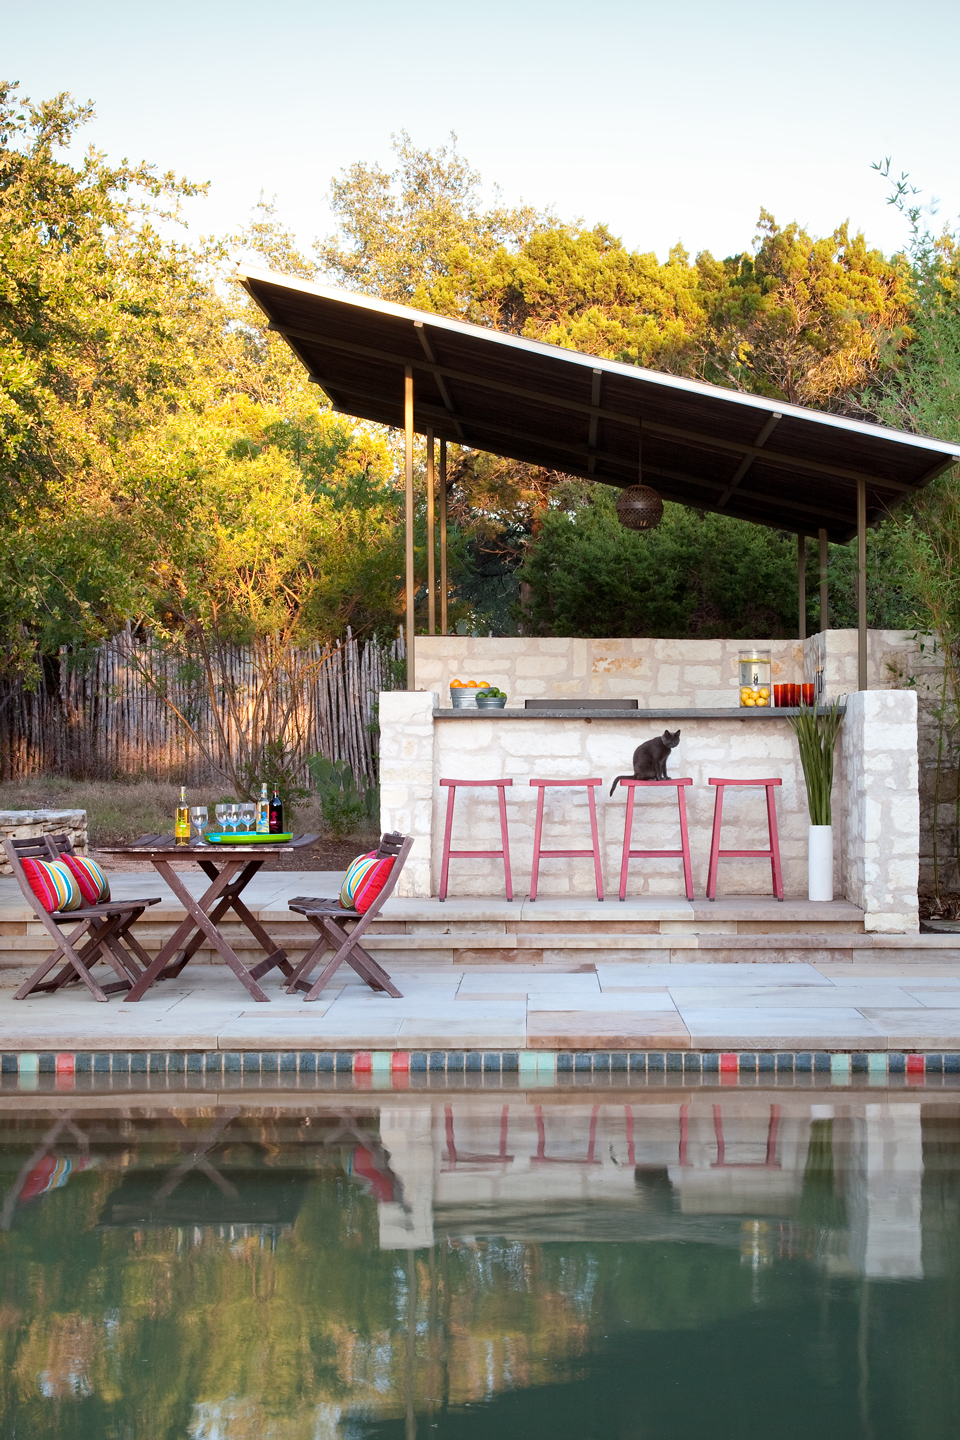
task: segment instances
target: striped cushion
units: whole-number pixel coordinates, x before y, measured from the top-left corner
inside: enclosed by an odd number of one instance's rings
[[[341,886],[340,897],[341,906],[346,909],[354,909],[356,892],[364,878],[375,863],[376,852],[369,852],[357,857],[350,865],[345,875]]]
[[[28,882],[44,909],[48,912],[75,910],[83,904],[83,898],[80,888],[69,867],[62,861],[44,861],[32,858],[24,858],[21,863]]]
[[[342,884],[340,900],[344,908],[353,909],[362,914],[368,910],[380,894],[392,869],[395,857],[376,858],[376,852],[369,852],[354,861],[349,868]]]
[[[70,870],[80,889],[84,901],[90,905],[103,903],[110,900],[110,885],[105,873],[96,862],[86,857],[73,854],[62,854],[61,860]]]

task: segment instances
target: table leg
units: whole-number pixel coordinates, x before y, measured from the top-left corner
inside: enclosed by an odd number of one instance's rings
[[[181,932],[187,933],[195,926],[197,931],[205,935],[254,1000],[261,1003],[269,1003],[269,998],[255,981],[234,951],[219,933],[209,913],[219,899],[224,898],[237,872],[243,869],[247,861],[226,860],[220,873],[199,901],[192,896],[167,858],[153,857],[154,867],[183,905],[188,917],[129,992],[128,1000],[138,1001],[168,963],[175,950],[179,947]]]
[[[232,880],[226,889],[221,889],[217,904],[210,909],[209,916],[212,923],[217,925],[241,891],[259,870],[264,862],[246,862],[238,878]],[[173,963],[168,965],[160,975],[159,979],[177,978],[199,948],[204,938],[203,932],[196,930]],[[214,865],[209,862],[201,861],[199,867],[216,883],[219,873]]]
[[[292,976],[292,967],[288,961],[285,950],[276,944],[239,896],[263,866],[264,861],[254,859],[246,862],[239,876],[222,895],[210,915],[212,923],[217,924],[231,907],[266,954],[265,959],[246,969],[248,974],[257,981],[277,965],[286,977]],[[167,974],[172,976],[178,975],[201,943],[203,936],[197,933],[178,959],[175,967],[169,967]],[[216,879],[217,871],[211,862],[201,861],[200,866],[212,879]]]

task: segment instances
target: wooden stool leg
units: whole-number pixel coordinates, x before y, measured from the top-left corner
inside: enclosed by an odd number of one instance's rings
[[[781,864],[778,839],[777,821],[775,803],[775,787],[768,784],[765,788],[766,796],[769,840],[771,855],[771,864],[774,894],[779,901],[783,901],[784,896]]]
[[[677,789],[682,855],[685,884],[686,898],[692,901],[694,897],[691,860],[689,845],[686,808],[685,803],[685,788],[678,784]]]
[[[505,797],[505,785],[497,785],[499,807],[502,845],[506,896],[507,900],[512,902],[513,898],[512,878],[510,860]]]
[[[708,900],[716,900],[716,890],[722,816],[723,790],[723,785],[718,784],[716,788],[715,807],[706,893]]]
[[[532,866],[530,898],[531,902],[536,900],[538,880],[544,803],[545,786],[538,784],[537,789],[538,793]]]
[[[604,895],[596,811],[594,786],[587,786],[592,838],[597,895],[598,901],[603,901]]]
[[[448,796],[443,846],[442,859],[441,879],[438,900],[445,901],[447,894],[454,804],[456,791],[456,786],[451,785],[448,790]]]
[[[620,902],[625,901],[632,836],[635,792],[633,785],[627,787],[627,796],[624,837],[621,868],[619,895]]]

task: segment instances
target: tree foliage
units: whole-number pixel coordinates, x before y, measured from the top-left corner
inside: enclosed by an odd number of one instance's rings
[[[525,628],[556,635],[599,637],[770,637],[796,634],[796,556],[794,540],[729,517],[698,513],[675,504],[665,504],[662,524],[653,532],[639,533],[623,529],[616,516],[614,491],[576,481],[555,491],[520,571]]]
[[[396,442],[384,432],[333,416],[282,338],[270,332],[225,265],[237,247],[297,276],[323,272],[348,287],[583,351],[849,413],[873,413],[938,434],[956,434],[960,368],[956,246],[946,237],[916,241],[908,256],[887,260],[845,225],[821,240],[763,213],[753,249],[722,261],[675,246],[665,260],[628,248],[603,225],[570,224],[489,193],[452,140],[432,151],[399,134],[392,169],[357,162],[332,182],[338,232],[306,255],[262,198],[245,230],[230,240],[193,241],[173,228],[181,199],[203,188],[144,163],[112,165],[96,150],[70,160],[92,111],[63,94],[35,106],[6,83],[0,86],[0,494],[1,667],[28,679],[43,652],[92,642],[133,625],[169,638],[214,634],[224,643],[275,636],[320,642],[392,626],[402,604],[401,493]],[[577,489],[556,473],[451,446],[448,471],[455,622],[506,629],[522,563],[528,622],[569,633],[791,633],[795,606],[792,541],[727,519],[669,511],[658,537],[632,537],[612,528],[608,492]],[[913,604],[900,533],[876,544],[877,598],[888,618]],[[417,579],[427,571],[422,504],[417,515]],[[849,558],[837,547],[831,561],[845,589]],[[600,595],[599,565],[622,566]]]

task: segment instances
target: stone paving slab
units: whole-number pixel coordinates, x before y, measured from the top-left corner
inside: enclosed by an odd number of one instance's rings
[[[0,1051],[167,1049],[217,1051],[320,1049],[394,1051],[447,1049],[567,1051],[811,1050],[815,1051],[960,1050],[960,960],[897,970],[896,966],[820,966],[812,959],[790,965],[604,964],[555,971],[510,965],[471,968],[391,965],[402,999],[373,994],[352,971],[342,970],[316,1003],[287,995],[276,972],[264,978],[270,1004],[254,1004],[226,966],[192,965],[176,980],[155,985],[138,1004],[116,997],[98,1005],[81,986],[16,1003],[12,995],[24,972],[5,971],[0,978]]]

